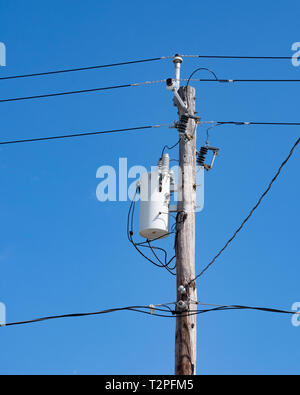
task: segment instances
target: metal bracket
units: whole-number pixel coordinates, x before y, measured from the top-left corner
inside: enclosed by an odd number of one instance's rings
[[[166,85],[167,89],[172,91],[174,94],[174,96],[177,100],[180,106],[186,113],[188,110],[187,105],[184,103],[177,91],[178,89],[178,85],[174,79],[170,78],[169,77],[166,81]]]

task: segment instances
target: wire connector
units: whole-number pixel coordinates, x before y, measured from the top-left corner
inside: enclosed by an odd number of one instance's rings
[[[179,300],[176,304],[177,310],[180,312],[182,312],[186,310],[187,309],[187,305],[186,304],[183,300]]]
[[[152,304],[149,305],[150,310],[150,314],[153,315],[155,312],[155,306]]]

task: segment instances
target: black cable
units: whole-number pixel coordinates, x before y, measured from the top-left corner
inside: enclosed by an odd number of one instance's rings
[[[73,91],[63,92],[48,94],[30,96],[24,97],[12,98],[4,99],[0,99],[0,103],[29,100],[44,98],[55,97],[59,96],[76,94],[85,93],[89,93],[99,91],[109,90],[113,89],[126,88],[131,87],[136,85],[132,84],[124,84],[126,85],[121,85],[105,87],[88,89]]]
[[[205,81],[219,81],[219,80],[216,74],[211,70],[207,68],[200,67],[200,68],[195,69],[190,75],[188,79],[187,78],[187,82],[186,87],[188,87],[191,79],[194,74],[199,71],[207,71],[213,75],[214,79],[208,79],[210,80],[205,79]]]
[[[161,159],[166,149],[171,150],[175,148],[180,142],[180,137],[179,139],[175,144],[171,146],[165,145],[162,150],[161,157]]]
[[[262,60],[292,60],[293,57],[289,56],[238,56],[218,55],[195,55],[196,57],[204,59],[243,59]]]
[[[136,195],[138,191],[138,187],[131,202],[127,218],[127,236],[129,241],[140,254],[148,261],[156,266],[161,268],[165,268],[170,274],[175,275],[177,274],[172,272],[176,267],[176,265],[170,269],[169,264],[174,260],[176,256],[172,257],[168,262],[167,258],[167,252],[163,249],[159,247],[153,247],[150,243],[160,239],[167,235],[164,235],[158,237],[152,240],[147,240],[143,242],[137,243],[134,241],[133,236],[134,232],[133,231],[134,213],[135,209],[135,201]],[[146,248],[150,248],[150,249],[154,256],[157,260],[157,263],[151,259],[142,252],[139,247]],[[165,258],[165,264],[158,258],[156,253],[155,253],[154,249],[158,249],[164,252]],[[169,235],[173,233],[173,232],[166,234]]]
[[[10,326],[21,325],[40,322],[48,320],[58,319],[65,318],[69,318],[84,317],[98,315],[121,311],[132,311],[151,315],[155,316],[166,317],[171,317],[168,315],[163,315],[152,312],[141,310],[142,309],[147,309],[151,310],[151,309],[159,311],[168,313],[173,311],[169,307],[166,309],[162,309],[156,306],[127,306],[129,307],[114,308],[95,312],[83,313],[76,313],[59,315],[42,317],[40,318],[29,320],[17,322],[8,323],[4,325],[0,325],[2,327],[6,326]]]
[[[155,128],[159,126],[160,125],[156,125],[152,126],[145,126],[130,128],[119,129],[102,131],[94,132],[79,133],[67,135],[63,135],[44,137],[28,139],[18,140],[4,141],[0,141],[0,145],[16,144],[20,143],[37,142],[50,140],[70,138],[88,136],[106,134],[114,133],[118,133],[130,131],[135,131],[139,130]]]
[[[186,92],[189,85],[191,79],[194,74],[199,71],[207,71],[212,74],[214,78],[213,81],[218,81],[218,78],[216,74],[211,70],[207,68],[201,67],[199,67],[192,72],[187,80],[187,82],[185,88]],[[188,96],[186,93],[187,106],[188,109],[189,107],[189,101]]]
[[[159,317],[173,318],[182,317],[186,317],[205,313],[214,311],[237,310],[255,310],[259,311],[276,313],[293,315],[300,314],[299,312],[292,311],[272,308],[259,307],[236,305],[211,305],[216,307],[207,309],[203,309],[191,310],[180,312],[172,309],[166,304],[160,304],[162,305],[134,306],[123,307],[117,308],[113,308],[94,312],[82,313],[76,313],[42,317],[35,319],[23,321],[7,323],[7,324],[0,325],[0,327],[4,327],[28,324],[57,319],[83,317],[106,314],[114,312],[123,311],[131,311]],[[154,313],[157,311],[164,313],[169,313],[167,314]],[[201,302],[196,304],[202,304]]]
[[[107,64],[91,66],[82,67],[66,69],[44,72],[33,73],[17,75],[2,77],[0,77],[0,81],[5,80],[25,78],[43,76],[59,74],[64,73],[84,71],[94,70],[97,69],[114,67],[119,66],[137,64],[141,63],[157,61],[165,59],[172,58],[169,56],[164,57],[160,57],[129,61]],[[266,59],[275,60],[292,60],[292,57],[285,57],[249,56],[234,56],[212,55],[193,55],[193,57],[201,58],[206,59],[253,59],[257,59],[268,60]],[[186,56],[182,55],[182,57],[190,57]]]
[[[118,66],[128,65],[149,62],[156,61],[164,59],[164,57],[159,57],[157,58],[153,58],[138,60],[122,62],[109,64],[100,65],[83,67],[79,68],[66,69],[53,71],[36,73],[27,74],[10,76],[4,77],[0,77],[0,80],[6,80],[24,78],[40,76],[43,76],[56,74],[73,72],[84,71],[96,69],[106,68]]]
[[[234,305],[213,305],[202,303],[196,303],[198,304],[206,306],[215,306],[215,307],[207,309],[191,310],[189,310],[190,315],[202,314],[203,313],[214,311],[236,310],[252,310],[268,312],[276,313],[293,315],[296,314],[300,315],[300,312],[278,309],[274,308],[258,307],[254,306]]]
[[[247,217],[245,218],[241,224],[234,233],[232,237],[228,240],[224,246],[217,254],[200,273],[192,280],[187,284],[189,285],[194,281],[203,275],[208,269],[216,260],[223,252],[232,241],[242,229],[243,227],[250,218],[254,212],[258,207],[264,198],[271,188],[273,184],[279,175],[282,169],[288,161],[292,155],[296,147],[299,143],[300,142],[300,138],[298,138],[298,139],[294,144],[285,160],[283,161],[275,175],[270,182],[268,186],[264,192],[262,194],[255,205],[251,210]]]
[[[239,83],[244,82],[248,83],[252,82],[257,83],[268,83],[266,82],[275,83],[281,83],[288,82],[286,83],[295,82],[300,82],[300,79],[195,79],[192,81],[197,82],[211,82],[230,83]]]
[[[0,145],[5,145],[32,142],[37,142],[51,140],[79,137],[97,135],[104,134],[117,133],[129,131],[133,131],[146,129],[157,128],[164,125],[151,125],[145,126],[130,128],[119,129],[95,132],[78,133],[66,135],[62,135],[43,137],[27,139],[16,140],[0,141]],[[241,126],[246,125],[246,126],[251,125],[263,125],[284,126],[300,126],[300,122],[250,122],[242,121],[244,122],[236,121],[217,121],[214,123],[221,125],[229,124]]]
[[[150,246],[145,245],[142,243],[139,244],[134,242],[131,232],[130,231],[130,235],[129,240],[136,250],[148,261],[154,265],[161,268],[165,268],[169,273],[175,276],[176,274],[177,273],[173,273],[172,270],[175,269],[176,265],[174,268],[169,268],[168,265],[172,262],[175,257],[173,257],[168,263],[166,258],[165,264],[161,263],[161,262],[157,257],[157,256],[155,253],[154,255],[158,260],[159,263],[155,262],[144,254],[138,247],[151,248],[153,253],[153,248],[150,244]],[[165,250],[162,250],[166,253],[164,254],[167,254]]]
[[[176,258],[176,255],[172,257],[168,262],[167,259],[167,254],[165,250],[159,247],[153,246],[151,244],[150,240],[147,240],[148,246],[151,250],[151,251],[161,265],[161,267],[163,267],[167,269],[171,274],[176,275],[176,273],[174,273],[170,270],[174,270],[176,268],[176,264],[173,268],[169,268],[170,263]],[[158,249],[164,252],[165,256],[165,263],[162,262],[154,251],[156,249]],[[146,245],[145,247],[147,247]]]
[[[300,126],[300,122],[266,122],[240,121],[216,121],[217,124],[223,125],[227,124],[230,125],[230,124],[239,126],[258,125],[263,125],[282,126]]]

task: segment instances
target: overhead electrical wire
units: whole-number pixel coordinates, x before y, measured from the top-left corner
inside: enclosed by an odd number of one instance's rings
[[[112,63],[97,65],[81,67],[63,69],[51,71],[31,73],[0,77],[0,81],[3,80],[8,80],[26,78],[45,76],[75,72],[87,71],[105,68],[117,67],[120,66],[138,64],[158,61],[173,58],[173,56],[164,56],[160,57],[157,57],[127,61]],[[220,55],[180,55],[181,57],[186,58],[214,59],[232,59],[239,60],[243,59],[262,60],[292,60],[294,56],[242,56]]]
[[[72,68],[52,71],[44,72],[33,73],[17,75],[2,77],[0,77],[0,81],[3,80],[7,80],[24,78],[44,76],[57,74],[75,72],[86,71],[104,68],[108,68],[112,67],[128,65],[144,63],[149,62],[158,61],[164,59],[171,58],[169,57],[155,57],[157,58],[152,58],[137,60],[120,62],[107,64],[98,65],[82,67]]]
[[[24,139],[14,140],[0,141],[0,146],[5,145],[27,143],[46,141],[75,138],[78,137],[91,136],[105,134],[119,133],[131,131],[136,131],[146,129],[159,128],[163,127],[174,128],[174,124],[163,124],[159,125],[151,125],[119,129],[108,130],[92,132],[87,132],[68,134],[52,136],[41,137]],[[259,125],[282,126],[300,126],[300,122],[264,122],[242,121],[200,121],[199,124],[206,124],[225,125],[235,125],[240,126],[247,125]],[[177,143],[170,147],[166,145],[163,149],[163,153],[166,148],[171,149],[178,145],[179,141],[178,139]]]
[[[202,67],[198,67],[200,68],[195,69],[190,75],[188,79],[184,80],[186,81],[186,92],[192,77],[195,73],[196,73],[200,71],[206,71],[213,75],[214,79],[211,80],[214,81],[218,81],[218,78],[216,74],[211,70],[207,68]],[[186,95],[187,105],[188,109],[189,107],[189,99],[188,95]]]
[[[292,315],[300,315],[300,312],[274,308],[260,307],[256,306],[234,305],[211,304],[198,301],[191,301],[191,304],[193,304],[212,307],[211,309],[207,309],[197,310],[201,313],[213,311],[230,310],[254,310],[259,311],[276,313]]]
[[[248,121],[209,121],[209,123],[214,123],[222,125],[233,125],[240,126],[257,125],[261,125],[280,126],[300,126],[300,122],[266,122]],[[206,122],[201,122],[200,120],[200,123],[204,123]]]
[[[300,312],[280,309],[253,306],[233,305],[225,305],[209,304],[196,301],[191,301],[191,304],[193,304],[212,307],[210,308],[181,311],[173,310],[168,306],[173,305],[177,306],[175,302],[162,304],[150,305],[131,306],[115,308],[92,312],[82,313],[76,313],[48,316],[22,321],[12,322],[0,325],[0,327],[6,327],[29,324],[52,320],[67,318],[73,318],[93,316],[123,311],[131,311],[145,314],[159,317],[172,318],[180,316],[184,317],[203,314],[209,312],[232,310],[253,310],[274,313],[293,315],[300,315]],[[158,313],[154,312],[158,310]]]
[[[239,83],[243,82],[250,83],[269,83],[267,82],[274,83],[281,83],[300,82],[300,79],[218,79],[193,79],[189,78],[188,80],[186,79],[182,79],[182,81],[204,82],[210,82],[229,83]]]
[[[182,57],[192,58],[211,59],[224,59],[243,60],[292,60],[294,56],[253,56],[225,55],[201,55],[198,54],[194,55],[179,55]]]
[[[67,139],[88,136],[100,135],[104,134],[121,133],[125,132],[156,128],[167,127],[171,125],[146,125],[148,126],[143,126],[128,128],[110,130],[91,132],[76,133],[72,134],[60,135],[44,137],[33,138],[29,139],[11,140],[5,141],[0,141],[0,146],[3,145],[15,144],[26,143],[46,141],[52,140],[63,139]]]
[[[136,87],[144,85],[149,85],[166,82],[166,79],[160,79],[162,80],[150,81],[146,81],[138,83],[132,83],[102,87],[86,89],[70,91],[58,92],[43,94],[0,99],[0,103],[5,103],[21,101],[32,100],[70,95],[96,92],[112,90],[132,87]],[[256,83],[263,82],[270,82],[274,83],[279,82],[285,83],[296,82],[300,82],[300,79],[219,79],[211,70],[204,68],[197,68],[191,75],[188,79],[181,79],[181,81],[187,81],[186,87],[189,85],[190,81],[199,82],[210,82],[229,83],[252,82]],[[206,70],[210,72],[214,75],[214,79],[191,79],[192,75],[198,70]]]
[[[262,193],[257,202],[251,210],[248,215],[242,222],[241,224],[230,238],[225,244],[223,247],[214,257],[207,265],[195,278],[190,281],[189,280],[188,286],[189,285],[203,275],[213,264],[217,259],[224,251],[237,235],[242,229],[246,223],[250,218],[254,212],[258,207],[264,198],[270,190],[273,184],[276,180],[279,175],[280,175],[281,171],[291,157],[296,147],[299,143],[300,142],[300,138],[299,137],[290,150],[288,155],[284,161],[282,163],[274,176],[268,185],[265,191]]]
[[[56,319],[67,318],[84,317],[105,314],[120,311],[132,311],[159,316],[164,316],[150,311],[155,310],[168,313],[171,310],[167,309],[161,309],[160,306],[166,306],[163,304],[161,305],[136,306],[120,307],[103,310],[94,312],[82,313],[75,313],[58,315],[52,316],[48,316],[25,321],[15,322],[8,323],[0,325],[1,327],[20,325],[34,323],[39,322]],[[151,310],[149,311],[143,311],[145,310]]]
[[[31,100],[45,98],[56,97],[60,96],[77,94],[88,93],[103,91],[117,89],[147,85],[155,84],[165,82],[165,80],[158,80],[156,81],[146,81],[138,83],[132,83],[120,85],[111,86],[95,88],[79,90],[71,91],[59,92],[47,94],[34,95],[30,96],[18,97],[12,98],[0,99],[0,103],[14,102],[19,101]]]

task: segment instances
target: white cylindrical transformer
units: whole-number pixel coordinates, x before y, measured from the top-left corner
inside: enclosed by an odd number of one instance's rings
[[[141,236],[149,240],[166,237],[169,233],[169,213],[170,191],[170,173],[168,168],[163,166],[159,165],[158,169],[154,171],[142,174],[140,178],[140,210],[139,233]]]

